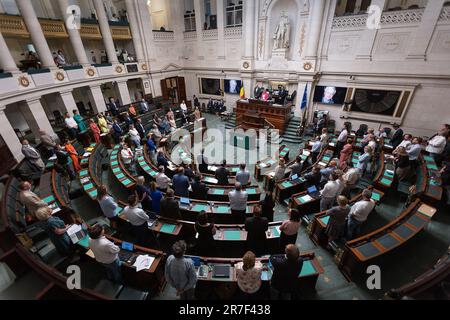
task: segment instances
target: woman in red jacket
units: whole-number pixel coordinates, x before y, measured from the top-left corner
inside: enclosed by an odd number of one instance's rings
[[[91,119],[89,121],[89,126],[92,132],[95,143],[99,143],[100,141],[100,136],[101,132],[100,129],[94,121],[95,120]]]
[[[353,140],[351,139],[347,139],[347,143],[346,144],[343,148],[340,154],[339,163],[340,168],[341,170],[345,170],[347,167],[347,161],[352,157],[353,149]]]

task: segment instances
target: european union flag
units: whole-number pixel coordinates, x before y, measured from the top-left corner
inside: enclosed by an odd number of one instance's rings
[[[301,110],[305,109],[307,106],[307,84],[305,87],[303,98],[301,104]]]

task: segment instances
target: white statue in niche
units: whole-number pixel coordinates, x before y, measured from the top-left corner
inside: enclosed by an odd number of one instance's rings
[[[288,49],[290,44],[290,25],[289,18],[284,11],[283,11],[281,15],[279,24],[278,24],[274,34],[274,49]]]

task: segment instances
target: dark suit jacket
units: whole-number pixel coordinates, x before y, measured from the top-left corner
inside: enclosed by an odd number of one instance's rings
[[[245,229],[248,233],[247,234],[247,244],[250,250],[252,250],[257,256],[261,255],[265,253],[266,243],[266,233],[265,233],[268,229],[268,219],[263,217],[252,217],[246,219],[245,225]]]
[[[160,208],[161,216],[172,219],[177,219],[181,220],[182,219],[181,214],[179,208],[179,202],[172,198],[165,198],[160,201]]]
[[[192,198],[202,200],[207,200],[207,196],[208,188],[204,183],[200,182],[194,182],[191,184],[192,192]]]
[[[401,143],[403,141],[404,133],[402,129],[397,129],[399,130],[395,131],[391,140],[392,146],[393,144],[394,149],[398,147]]]
[[[143,125],[142,126],[142,122],[141,124],[135,124],[136,129],[138,132],[142,140],[145,136],[145,129]]]
[[[215,176],[218,181],[218,185],[227,185],[229,184],[228,177],[229,173],[227,169],[225,167],[221,167],[217,169],[215,173]]]
[[[271,281],[271,285],[276,289],[282,292],[287,292],[291,293],[295,291],[298,280],[299,275],[301,271],[303,264],[303,260],[300,256],[297,262],[290,262],[286,259],[285,255],[274,255],[270,257],[270,261],[273,267],[273,273]]]

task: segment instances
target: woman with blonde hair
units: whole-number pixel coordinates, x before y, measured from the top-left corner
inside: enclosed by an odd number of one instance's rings
[[[70,225],[65,225],[64,221],[57,217],[52,215],[53,210],[49,206],[39,208],[36,212],[37,219],[43,222],[41,228],[46,231],[51,241],[54,245],[56,249],[61,255],[66,256],[72,253],[72,243],[69,237],[66,232]]]
[[[261,287],[261,277],[262,269],[256,267],[256,257],[254,253],[248,250],[243,257],[243,261],[235,265],[236,271],[236,276],[239,289],[240,289],[241,297],[246,300],[256,300],[259,296],[258,292]]]

